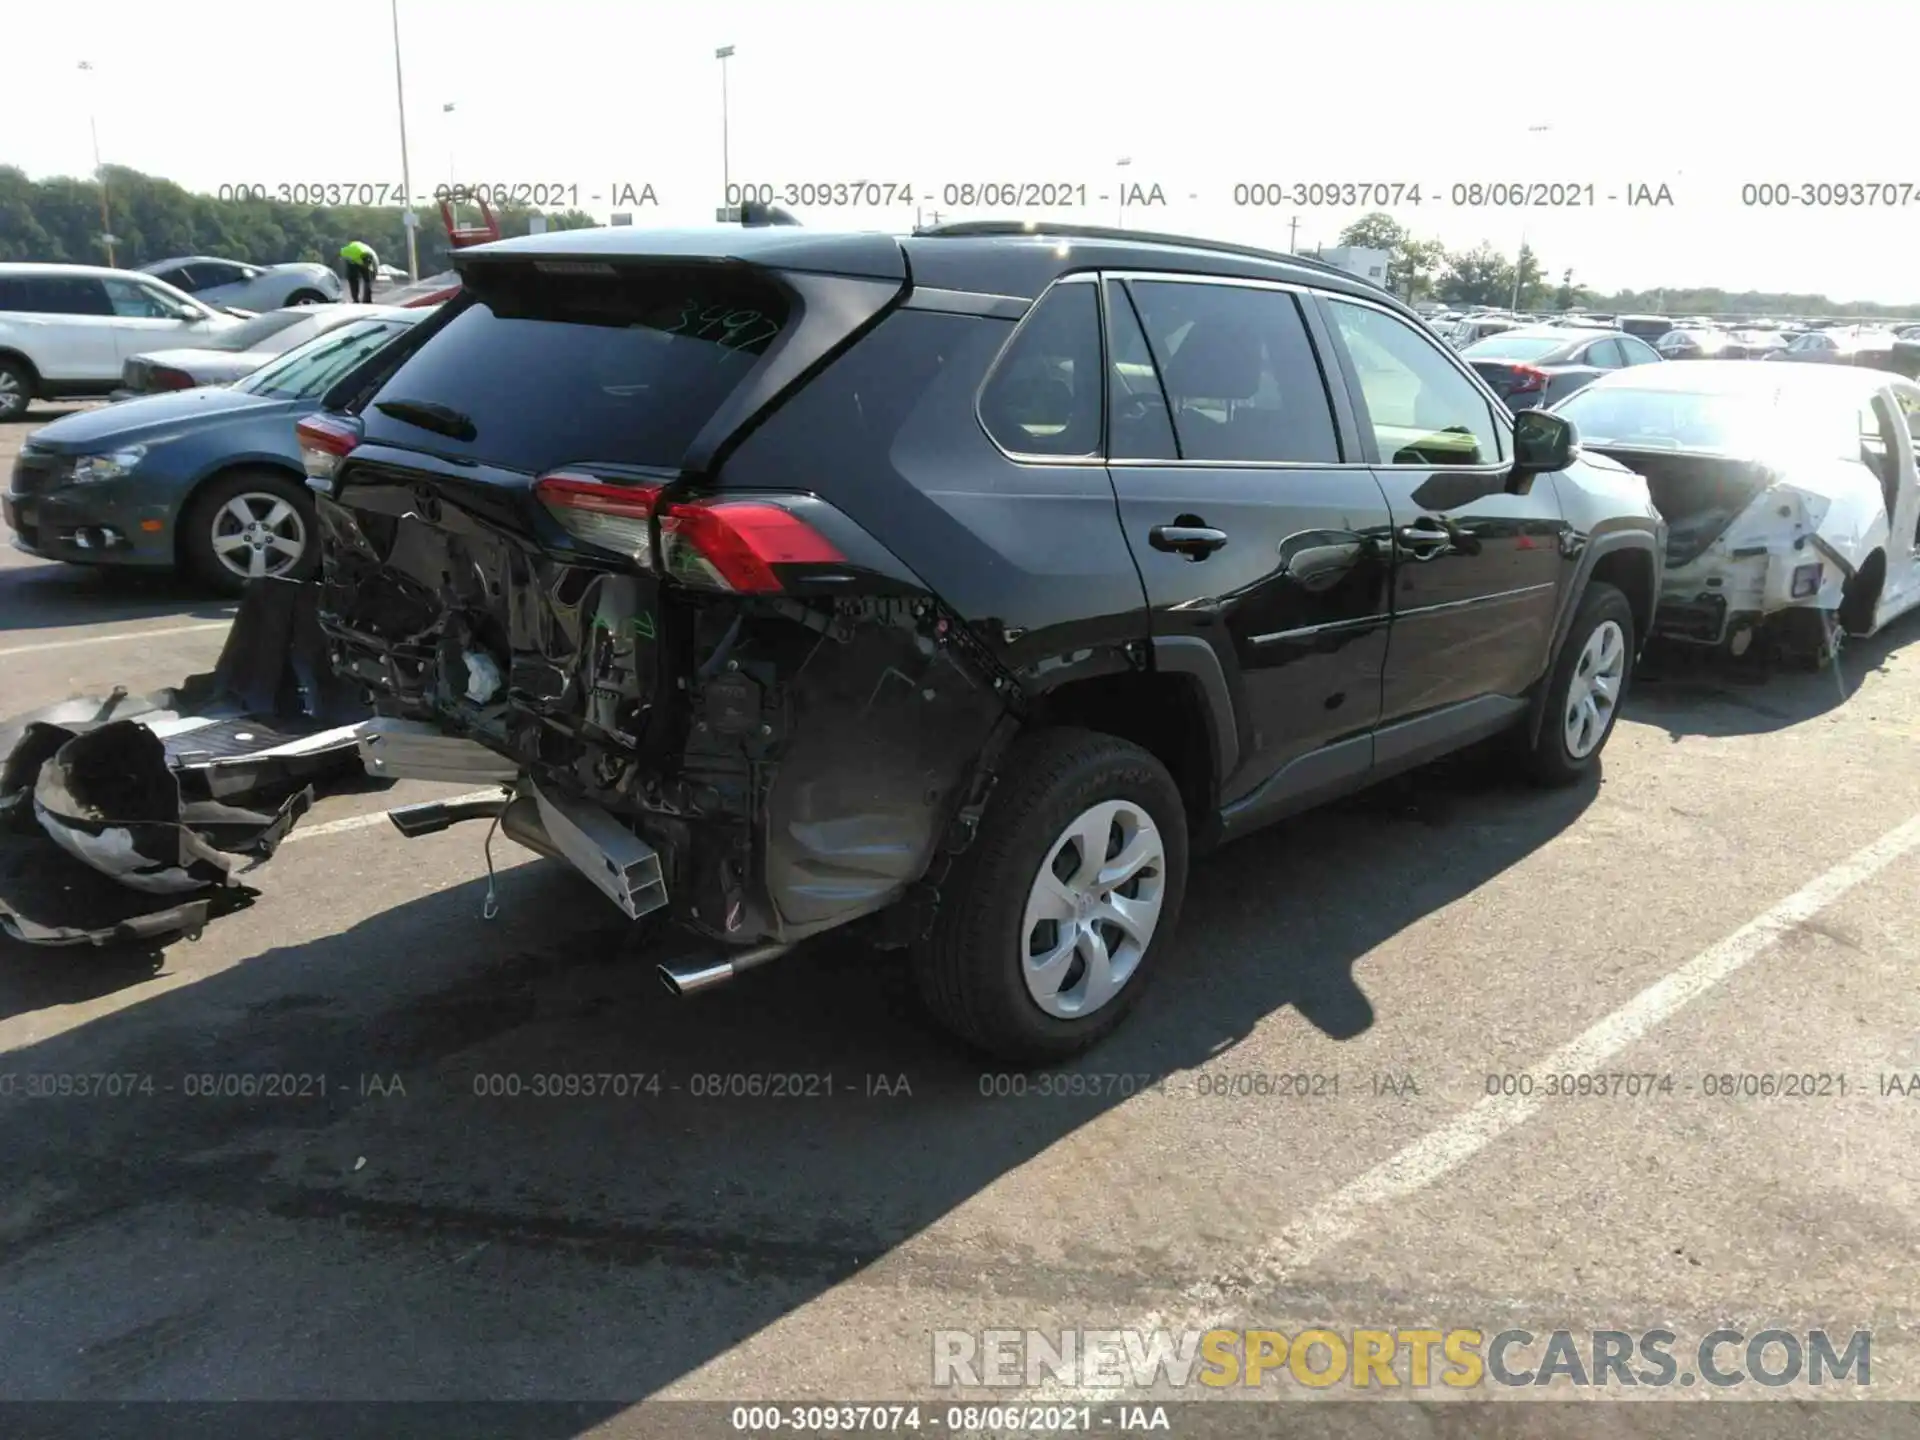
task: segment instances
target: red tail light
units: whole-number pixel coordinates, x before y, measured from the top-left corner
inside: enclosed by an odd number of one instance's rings
[[[348,418],[315,414],[301,420],[295,428],[307,476],[316,479],[330,479],[340,459],[350,453],[360,442],[361,432],[357,421]]]
[[[686,584],[736,593],[773,593],[783,588],[773,566],[785,564],[842,562],[845,557],[826,538],[793,513],[767,501],[703,500],[674,505],[660,517],[662,559],[667,575]],[[649,529],[661,489],[658,485],[615,485],[579,473],[555,472],[536,481],[535,495],[564,528],[581,540],[625,556],[641,568],[652,568]]]
[[[1511,368],[1509,384],[1510,393],[1529,393],[1546,389],[1549,377],[1544,372],[1534,367],[1523,365],[1516,365]]]
[[[772,567],[777,564],[833,563],[845,560],[837,548],[793,513],[770,503],[746,501],[704,501],[674,506],[662,518],[662,556],[668,573],[689,584],[742,593],[778,593],[783,587]]]
[[[155,391],[177,390],[195,388],[199,383],[192,375],[185,371],[173,367],[157,366],[149,370],[148,385]]]
[[[650,520],[661,488],[658,484],[614,485],[580,474],[556,471],[535,481],[534,494],[567,531],[582,541],[619,553],[643,569],[651,569]]]

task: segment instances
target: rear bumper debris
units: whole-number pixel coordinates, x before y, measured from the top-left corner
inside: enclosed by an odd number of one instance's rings
[[[248,903],[255,893],[239,877],[266,860],[313,802],[316,786],[360,776],[359,729],[370,713],[358,690],[334,679],[316,618],[315,586],[264,580],[249,588],[214,670],[144,698],[122,689],[45,708],[0,727],[0,934],[33,944],[74,945],[197,935],[210,918]]]

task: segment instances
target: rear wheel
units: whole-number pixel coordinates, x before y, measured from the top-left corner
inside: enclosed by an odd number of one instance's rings
[[[0,422],[17,420],[24,417],[34,395],[35,387],[32,373],[18,361],[0,357]]]
[[[932,935],[915,949],[914,966],[921,993],[935,1017],[961,1040],[1016,1064],[1063,1060],[1109,1034],[1136,1002],[1177,921],[1186,876],[1188,832],[1181,795],[1164,765],[1140,747],[1104,734],[1063,729],[1038,733],[1020,742],[1010,758],[974,845],[956,861]]]
[[[319,291],[311,289],[302,289],[289,294],[285,303],[289,306],[300,306],[327,303],[327,296]]]
[[[1574,783],[1595,767],[1613,727],[1631,675],[1635,651],[1633,610],[1624,593],[1608,583],[1597,581],[1588,584],[1549,682],[1538,736],[1533,738],[1524,756],[1528,772],[1538,784],[1563,785]]]
[[[318,569],[319,547],[311,499],[304,489],[285,476],[263,471],[249,471],[222,477],[210,482],[191,502],[182,520],[182,546],[186,559],[198,575],[226,593],[238,594],[251,578],[309,579]]]

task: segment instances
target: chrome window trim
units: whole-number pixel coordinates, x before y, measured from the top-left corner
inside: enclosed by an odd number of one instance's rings
[[[1102,414],[1099,438],[1094,453],[1077,455],[1053,455],[1012,450],[1003,445],[985,423],[982,407],[984,392],[990,385],[1026,327],[1057,288],[1074,284],[1096,284],[1101,277],[1097,270],[1075,272],[1057,278],[1030,302],[1026,312],[1014,325],[1012,332],[1007,336],[975,391],[972,409],[976,424],[994,449],[1007,459],[1020,464],[1049,466],[1104,467],[1108,462],[1105,456],[1105,338],[1103,320],[1099,312],[1100,294],[1096,291],[1096,334],[1101,353]]]
[[[914,310],[1012,320],[1021,320],[1035,303],[1019,296],[928,287],[916,287],[899,308]]]
[[[1459,353],[1443,345],[1434,345],[1421,335],[1417,327],[1406,325],[1405,317],[1388,308],[1359,297],[1349,296],[1339,292],[1321,290],[1315,292],[1323,302],[1342,302],[1372,310],[1405,326],[1437,355],[1441,356],[1489,405],[1489,419],[1497,428],[1505,416],[1507,431],[1507,449],[1513,450],[1512,413],[1475,371],[1459,357]],[[1384,459],[1372,468],[1384,471],[1405,472],[1411,471],[1493,475],[1512,472],[1514,461],[1497,457],[1494,461],[1481,466],[1415,465],[1398,465]]]

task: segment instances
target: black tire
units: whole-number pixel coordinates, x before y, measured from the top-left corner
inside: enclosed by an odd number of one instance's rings
[[[36,394],[37,382],[32,370],[21,362],[10,358],[0,357],[0,423],[18,421],[24,419]]]
[[[247,578],[229,569],[218,557],[214,544],[216,524],[224,508],[238,497],[249,495],[271,496],[288,504],[296,512],[304,544],[300,555],[288,569],[277,573],[281,579],[308,580],[319,572],[320,546],[313,501],[305,487],[284,474],[268,470],[238,470],[212,479],[196,494],[182,512],[179,546],[182,558],[195,575],[223,593],[236,596],[244,590]]]
[[[319,291],[310,289],[304,289],[291,293],[284,302],[288,306],[298,306],[315,304],[328,303],[328,297]]]
[[[1528,741],[1522,760],[1530,780],[1545,786],[1564,786],[1576,783],[1597,766],[1631,682],[1637,647],[1632,608],[1624,593],[1611,584],[1593,580],[1582,596],[1558,659],[1547,683],[1538,735]],[[1598,741],[1581,756],[1569,749],[1566,722],[1571,692],[1589,640],[1607,622],[1619,625],[1625,642],[1625,654],[1615,702],[1606,715]]]
[[[1015,744],[973,846],[957,858],[943,890],[933,934],[914,948],[912,961],[920,992],[933,1017],[962,1041],[1003,1061],[1042,1065],[1066,1059],[1111,1033],[1136,1003],[1178,921],[1187,870],[1188,839],[1183,797],[1163,764],[1138,746],[1107,735],[1072,729],[1038,731]],[[1024,907],[1041,866],[1071,822],[1095,805],[1113,799],[1143,808],[1161,837],[1161,912],[1143,954],[1114,997],[1085,1017],[1063,1018],[1041,1010],[1022,975]]]
[[[1806,608],[1781,611],[1768,622],[1770,648],[1777,662],[1789,669],[1805,673],[1820,673],[1836,664],[1844,647],[1845,631],[1840,612]]]

